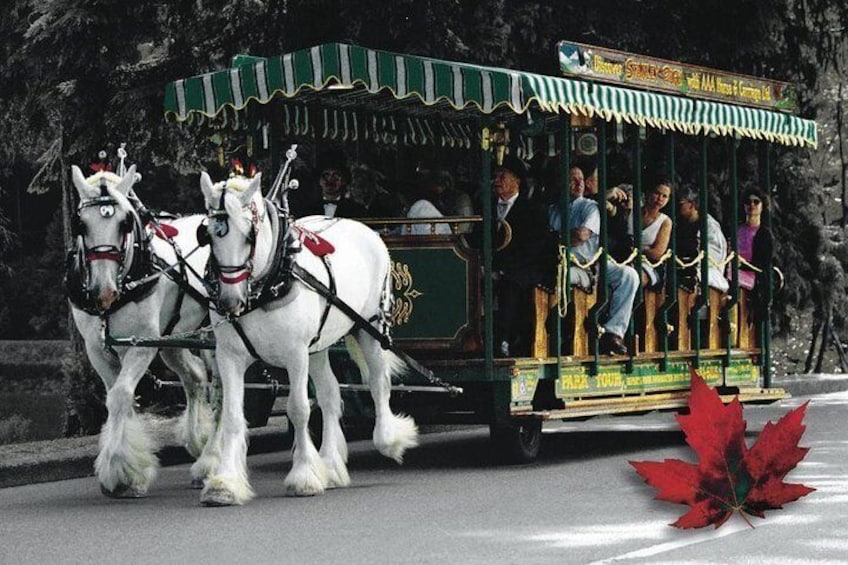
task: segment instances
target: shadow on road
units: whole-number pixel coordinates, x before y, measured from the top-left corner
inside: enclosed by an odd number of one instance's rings
[[[614,455],[638,454],[642,450],[677,446],[685,447],[684,435],[678,431],[596,431],[578,432],[543,433],[541,449],[538,459],[533,465],[555,465],[563,462],[589,460]],[[422,438],[422,444],[407,453],[403,467],[415,469],[473,469],[506,467],[491,445],[487,427],[458,432],[430,434]],[[369,441],[359,441],[350,443],[351,450],[349,466],[351,472],[367,470],[396,469],[396,463],[380,455]],[[271,470],[272,464],[257,466],[257,470]],[[273,463],[274,467],[278,468],[279,463]]]

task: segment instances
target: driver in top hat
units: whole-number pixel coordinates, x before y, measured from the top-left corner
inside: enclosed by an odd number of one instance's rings
[[[495,290],[498,306],[495,316],[496,355],[505,356],[525,356],[530,354],[531,310],[534,287],[550,287],[553,270],[552,260],[550,255],[546,213],[543,207],[536,201],[523,197],[522,192],[526,187],[526,165],[516,157],[507,154],[502,164],[495,167],[492,178],[493,197],[492,202],[497,229],[493,244],[495,248],[493,268],[498,278]]]

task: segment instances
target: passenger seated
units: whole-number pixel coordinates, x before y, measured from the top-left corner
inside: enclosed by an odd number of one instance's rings
[[[349,189],[350,198],[364,209],[364,218],[395,218],[403,215],[403,207],[397,196],[383,186],[384,177],[380,172],[362,162],[352,167]]]
[[[745,223],[739,225],[737,232],[738,252],[740,257],[761,271],[754,271],[742,264],[739,271],[739,281],[740,287],[750,290],[751,311],[757,319],[762,320],[767,314],[769,294],[766,282],[766,272],[770,268],[773,249],[773,239],[770,230],[761,224],[763,214],[767,208],[767,198],[758,188],[747,189],[743,194],[743,204],[746,216]]]
[[[615,189],[614,197],[607,202],[608,220],[607,226],[608,236],[608,247],[610,255],[617,261],[621,262],[626,260],[631,254],[635,246],[633,232],[632,214],[633,206],[633,186],[626,184],[619,184]]]
[[[701,247],[700,242],[700,217],[698,193],[691,187],[686,187],[678,193],[678,210],[677,253],[681,259],[688,262],[697,256]],[[729,289],[729,284],[723,273],[720,266],[726,259],[728,251],[727,242],[719,223],[712,215],[707,214],[707,230],[708,234],[707,251],[709,255],[709,261],[708,286],[725,294]],[[696,265],[685,270],[681,275],[681,283],[685,284],[686,288],[693,290],[700,279],[700,268]]]
[[[654,183],[645,196],[645,203],[642,211],[641,250],[647,260],[642,262],[642,272],[641,276],[643,286],[652,289],[662,288],[665,270],[662,266],[655,268],[650,263],[657,263],[667,251],[669,246],[672,226],[672,219],[662,211],[668,202],[671,194],[671,182],[663,178]]]
[[[469,195],[455,188],[453,178],[447,171],[435,170],[426,176],[421,197],[413,203],[406,216],[410,218],[438,218],[452,216],[472,216],[474,212]],[[436,224],[414,224],[409,227],[404,226],[403,233],[416,235],[441,234],[448,234],[452,232],[449,224],[440,223]],[[467,233],[471,231],[471,224],[463,223],[458,226],[458,233]]]
[[[635,295],[639,287],[639,276],[631,266],[620,266],[608,260],[607,265],[607,284],[612,293],[609,309],[609,316],[604,325],[604,331],[599,344],[599,353],[627,355],[628,351],[623,338],[630,322]],[[589,262],[599,250],[600,214],[597,202],[584,196],[585,187],[582,170],[578,167],[573,167],[570,172],[572,201],[570,206],[569,215],[571,230],[569,251],[582,262]],[[562,223],[558,208],[552,210],[550,216],[550,225],[556,231],[561,230]],[[570,279],[575,273],[569,273]]]

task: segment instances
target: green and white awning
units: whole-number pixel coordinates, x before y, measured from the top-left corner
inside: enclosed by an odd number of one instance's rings
[[[398,109],[409,111],[415,106],[476,111],[485,114],[524,113],[531,107],[550,113],[566,112],[695,134],[702,133],[763,139],[788,145],[817,146],[816,122],[779,112],[629,89],[609,85],[406,55],[402,55],[345,44],[329,43],[271,58],[238,57],[232,68],[176,81],[166,86],[165,115],[183,121],[198,115],[214,117],[228,107],[239,111],[253,101],[264,104],[276,97],[293,98],[312,93],[331,93],[346,100],[345,107],[375,110],[363,92],[408,102]]]

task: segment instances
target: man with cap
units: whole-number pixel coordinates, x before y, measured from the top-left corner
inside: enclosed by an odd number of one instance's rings
[[[494,218],[497,230],[493,240],[494,251],[493,268],[497,281],[495,290],[498,306],[495,317],[496,353],[503,357],[510,356],[529,355],[531,312],[533,291],[535,286],[550,286],[550,280],[553,275],[553,267],[548,248],[547,220],[544,208],[535,201],[518,197],[526,182],[526,167],[518,158],[508,155],[494,171],[492,177]]]

